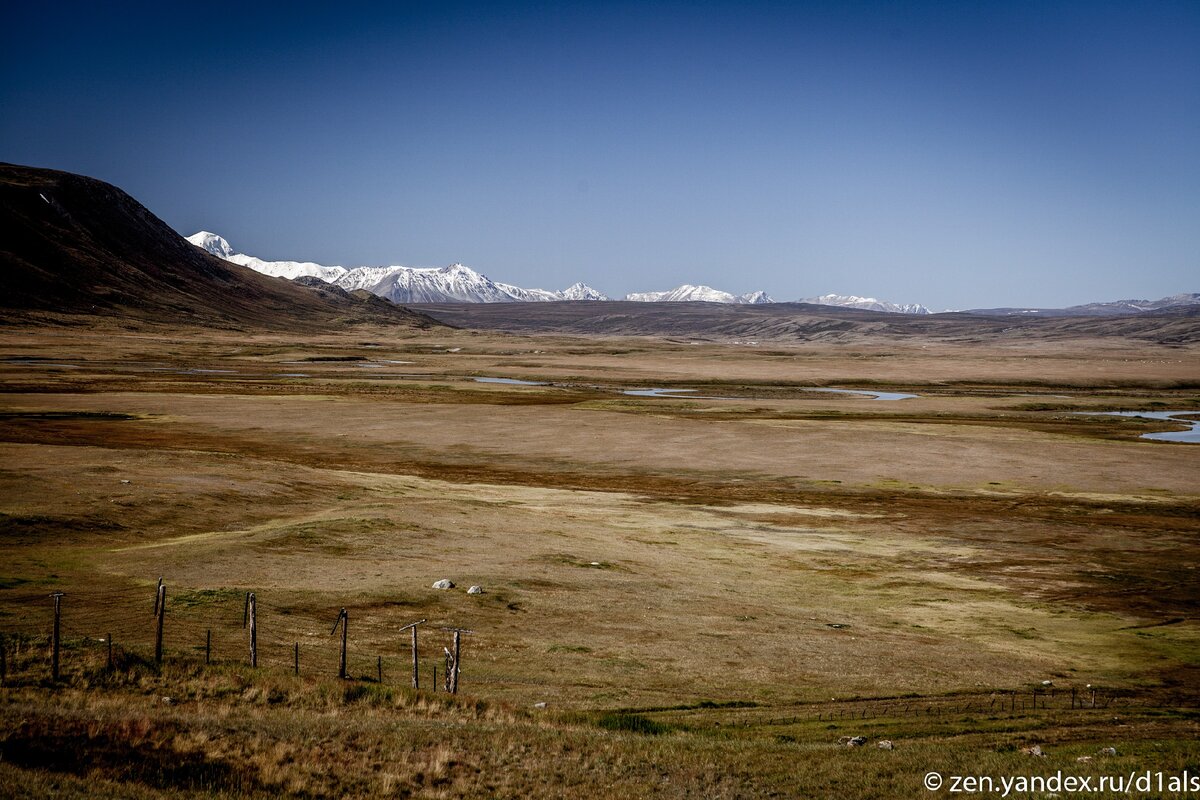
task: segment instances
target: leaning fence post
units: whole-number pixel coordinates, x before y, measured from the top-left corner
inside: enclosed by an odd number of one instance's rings
[[[60,675],[60,630],[61,608],[61,599],[64,593],[60,592],[56,592],[51,595],[53,599],[54,609],[53,631],[52,642],[52,679],[58,682]]]

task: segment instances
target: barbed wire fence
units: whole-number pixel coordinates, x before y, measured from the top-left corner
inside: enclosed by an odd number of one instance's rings
[[[498,683],[523,683],[519,676],[472,658],[469,646],[449,675],[447,652],[456,652],[453,620],[431,621],[420,634],[415,666],[409,625],[417,616],[400,609],[362,603],[334,607],[328,597],[290,593],[280,600],[270,592],[228,588],[175,588],[167,581],[158,586],[46,591],[0,589],[0,680],[6,683],[52,682],[86,672],[92,674],[177,663],[209,666],[234,664],[303,676],[340,676],[356,680],[439,691]]]
[[[0,588],[0,683],[51,683],[83,675],[101,675],[169,664],[186,664],[198,667],[238,665],[282,674],[335,677],[440,692],[464,687],[468,690],[543,687],[544,679],[497,653],[496,642],[445,620],[417,619],[417,611],[393,604],[362,602],[335,606],[329,594],[248,590],[241,588],[175,588],[167,580],[160,589],[152,584],[109,588],[23,590],[18,587]],[[858,719],[985,714],[1021,714],[1067,710],[1107,710],[1134,706],[1196,708],[1197,694],[1088,686],[1033,686],[985,690],[963,695],[880,697],[806,703],[792,717],[828,722]],[[413,625],[420,625],[414,682]]]

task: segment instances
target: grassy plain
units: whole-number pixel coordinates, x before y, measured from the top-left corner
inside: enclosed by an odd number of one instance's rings
[[[1175,423],[1075,414],[1088,409],[1200,409],[1200,349],[1107,339],[982,345],[911,339],[844,344],[720,343],[633,337],[508,336],[464,331],[404,333],[365,328],[323,337],[159,330],[20,328],[0,332],[0,625],[8,640],[0,784],[30,795],[72,794],[506,796],[919,796],[927,770],[976,774],[1123,774],[1135,769],[1198,771],[1200,447],[1138,439]],[[445,625],[466,627],[460,697],[429,692],[428,672],[441,661]],[[66,591],[64,681],[47,680],[48,592]],[[161,574],[169,587],[166,667],[148,664],[153,586]],[[422,691],[407,690],[408,637],[396,628],[422,617]],[[245,666],[244,592],[259,598],[260,669]],[[339,682],[333,621],[342,606],[350,610],[350,684]],[[921,395],[901,402],[807,391],[816,387],[873,388]],[[698,397],[675,399],[622,395],[643,386],[694,389]],[[100,637],[124,645],[117,670],[107,672]],[[1097,707],[1070,708],[1070,689],[1090,699],[1089,683],[1101,688]],[[218,663],[204,668],[203,637],[211,629]],[[840,747],[839,736],[867,735],[869,748]],[[546,385],[479,383],[474,377],[516,378]],[[450,593],[429,588],[440,577],[457,582]],[[1019,751],[1036,743],[1050,755],[1042,760]],[[1075,761],[1112,745],[1118,756]],[[290,675],[298,642],[303,674]]]

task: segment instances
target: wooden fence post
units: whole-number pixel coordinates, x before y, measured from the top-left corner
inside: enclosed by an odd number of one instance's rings
[[[377,658],[377,682],[382,685],[382,657],[380,654]]]
[[[299,674],[299,644],[297,641],[294,646],[294,673],[297,677]]]
[[[111,672],[114,668],[113,653],[113,638],[111,632],[107,634],[107,670]]]
[[[52,646],[52,679],[58,682],[60,675],[60,634],[61,604],[62,592],[57,592],[50,595],[53,599],[54,611]]]
[[[250,650],[250,664],[252,668],[257,668],[257,648],[256,625],[256,595],[252,592],[247,592],[246,599],[243,627],[249,626],[250,640],[249,644]]]
[[[453,694],[457,693],[460,671],[460,638],[463,633],[470,634],[474,631],[458,628],[442,628],[453,633],[453,652],[445,648],[447,674],[445,678],[446,690]]]
[[[205,664],[208,665],[211,663],[211,629],[207,629],[206,634],[206,646],[205,653],[206,651]]]
[[[418,650],[417,626],[427,621],[423,619],[404,626],[399,629],[399,633],[408,628],[411,632],[412,678],[412,687],[414,690],[419,689]]]
[[[163,582],[163,578],[160,577],[157,589],[155,608],[156,624],[155,647],[155,660],[156,664],[161,665],[162,661],[162,654],[163,626],[165,614],[165,608],[166,588]]]
[[[346,609],[342,608],[330,634],[336,633],[339,624],[342,628],[342,634],[341,651],[339,671],[339,678],[344,679],[347,677],[347,643],[348,613]]]
[[[0,685],[5,685],[7,676],[7,639],[0,633]]]

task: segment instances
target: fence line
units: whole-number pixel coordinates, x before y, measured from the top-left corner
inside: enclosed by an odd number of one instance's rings
[[[251,666],[304,675],[342,675],[349,679],[412,686],[413,663],[410,628],[414,615],[400,607],[375,608],[369,605],[334,607],[325,597],[303,596],[283,602],[261,592],[238,589],[181,588],[166,592],[159,615],[154,585],[124,589],[0,590],[0,681],[55,678],[56,667],[68,675],[101,662],[106,670],[153,662],[161,623],[163,657],[172,662]],[[1162,699],[1161,692],[1108,689],[1090,684],[1084,687],[1035,686],[947,696],[872,698],[798,704],[807,719],[823,721],[958,714],[1021,714],[1045,711],[1104,709],[1158,703],[1163,707],[1182,707],[1195,696]],[[468,640],[460,667],[447,676],[444,649],[457,654],[459,634],[471,632],[431,621],[422,631],[416,667],[422,690],[441,691],[460,680],[467,686],[541,686],[545,681],[475,654]],[[340,611],[349,611],[349,629],[329,631],[333,619],[345,624]],[[252,640],[247,618],[251,593],[256,614]],[[380,613],[395,617],[394,626],[379,623]],[[341,663],[341,632],[346,636],[345,663]],[[56,621],[55,603],[61,612]]]
[[[197,662],[201,664],[234,664],[279,669],[303,675],[343,673],[345,678],[411,684],[413,658],[409,634],[400,630],[410,619],[397,619],[394,627],[379,625],[378,610],[369,606],[348,607],[351,616],[357,615],[348,628],[344,663],[338,637],[330,635],[329,622],[339,611],[311,598],[282,602],[238,589],[178,589],[167,591],[160,587],[73,590],[67,586],[56,592],[0,590],[0,680],[58,678],[57,667],[70,674],[101,660],[106,668],[139,661]],[[423,689],[440,690],[428,679],[434,667],[442,664],[442,645],[452,645],[453,635],[424,634],[416,663]],[[462,673],[465,684],[473,682],[469,653]],[[372,623],[363,625],[361,608],[368,608]],[[253,628],[248,627],[250,610],[254,611]]]

